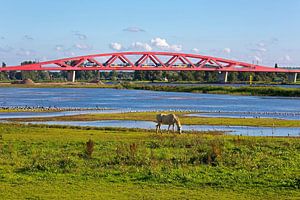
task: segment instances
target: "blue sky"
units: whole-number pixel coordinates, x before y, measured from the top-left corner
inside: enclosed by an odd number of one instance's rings
[[[1,0],[0,13],[0,62],[4,61],[9,65],[19,64],[22,60],[46,60],[81,55],[119,51],[176,51],[190,53],[196,53],[215,56],[268,65],[273,66],[275,62],[285,66],[300,66],[300,0],[143,0],[112,0],[106,1],[92,0]]]

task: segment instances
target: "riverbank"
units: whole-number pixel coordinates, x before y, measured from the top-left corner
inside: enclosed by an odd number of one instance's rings
[[[63,83],[45,83],[23,84],[0,83],[0,87],[31,88],[101,88],[124,89],[147,90],[155,91],[176,92],[189,92],[193,93],[216,94],[241,95],[254,96],[272,96],[295,97],[300,97],[300,88],[286,88],[278,86],[242,86],[238,87],[226,86],[212,86],[204,85],[194,86],[182,84],[183,85],[152,85],[147,83],[137,82],[126,82],[103,84],[92,83],[78,82],[74,83],[68,82]]]
[[[224,85],[225,86],[183,86],[177,86],[179,85],[174,86],[152,85],[130,84],[123,84],[122,86],[127,89],[146,90],[156,91],[175,92],[189,92],[193,93],[216,94],[221,94],[236,95],[259,96],[272,96],[295,97],[300,97],[300,89],[296,88],[286,88],[271,86],[250,86],[232,87]]]
[[[265,118],[229,118],[221,117],[223,118],[209,117],[204,117],[188,116],[191,112],[171,112],[178,115],[182,124],[185,125],[209,125],[232,126],[247,126],[270,127],[300,127],[300,120],[288,120]],[[53,117],[26,118],[20,118],[6,119],[8,120],[18,122],[30,122],[63,121],[86,121],[109,120],[122,120],[145,121],[156,121],[155,115],[161,112],[128,112],[126,113],[106,113],[88,114],[67,116]]]
[[[21,106],[15,107],[10,107],[0,106],[0,113],[4,113],[23,112],[59,112],[76,111],[98,111],[109,110],[111,109],[103,108],[98,108],[100,107],[92,108],[70,108],[52,107],[32,107],[28,106],[22,107]]]
[[[119,89],[123,88],[120,84],[116,83],[117,84],[100,84],[96,83],[78,82],[51,82],[45,83],[47,82],[41,82],[43,83],[24,84],[20,84],[4,83],[0,83],[0,88],[10,87],[11,88],[112,88]]]
[[[248,137],[205,134],[156,134],[150,131],[123,129],[109,129],[95,130],[24,125],[16,124],[0,124],[0,184],[0,199],[28,198],[45,199],[62,198],[66,199],[83,198],[95,198],[111,199],[115,198],[130,199],[181,199],[185,198],[196,199],[258,199],[295,199],[299,198],[299,158],[300,148],[298,139],[292,138]]]

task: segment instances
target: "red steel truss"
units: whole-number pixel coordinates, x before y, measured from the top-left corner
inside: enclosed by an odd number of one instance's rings
[[[123,71],[140,70],[150,70],[157,71],[155,70],[170,71],[207,71],[230,72],[272,72],[295,73],[300,73],[300,69],[289,69],[269,67],[252,64],[215,57],[193,54],[162,52],[119,52],[117,53],[110,53],[91,55],[74,57],[42,62],[31,64],[18,66],[0,67],[0,71],[24,71],[37,70],[60,71],[62,70],[67,71],[92,70],[119,70]]]

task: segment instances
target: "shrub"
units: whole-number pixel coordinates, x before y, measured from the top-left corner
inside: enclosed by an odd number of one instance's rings
[[[92,154],[94,150],[94,140],[93,142],[90,138],[89,141],[86,142],[86,151],[85,151],[87,158],[91,158],[92,156]]]

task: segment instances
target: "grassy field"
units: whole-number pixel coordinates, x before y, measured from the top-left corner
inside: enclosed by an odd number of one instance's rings
[[[123,87],[128,89],[149,90],[155,91],[178,92],[188,92],[197,93],[220,94],[240,95],[261,96],[277,96],[296,97],[300,97],[300,88],[289,88],[269,86],[252,86],[234,87],[223,85],[225,86],[183,86],[185,85],[177,86],[173,86],[153,85],[137,84],[131,83],[133,84],[122,84]]]
[[[188,112],[171,112],[177,114],[180,118],[180,120],[183,125],[214,125],[237,126],[253,126],[276,127],[300,127],[300,120],[286,120],[266,118],[217,118],[199,117],[195,117],[187,116]],[[125,113],[111,113],[89,114],[69,116],[54,117],[34,118],[28,118],[10,119],[10,120],[23,122],[22,121],[30,122],[31,121],[85,121],[108,120],[133,120],[152,121],[156,121],[156,115],[159,112],[129,112]]]
[[[215,134],[185,134],[181,135],[165,134],[156,134],[150,131],[134,129],[119,129],[115,128],[92,130],[71,127],[31,126],[15,124],[0,124],[0,199],[143,199],[300,199],[300,145],[299,138],[244,137],[236,136],[227,136]]]

